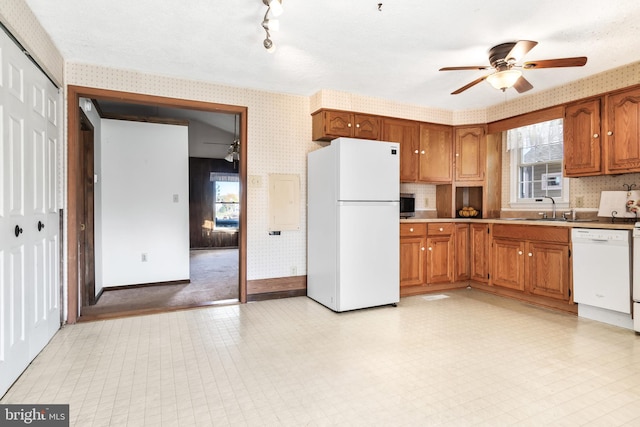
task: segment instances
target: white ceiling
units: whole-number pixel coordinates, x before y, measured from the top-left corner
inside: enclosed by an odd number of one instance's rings
[[[587,66],[576,68],[525,70],[525,75],[535,88],[526,94],[534,93],[640,60],[640,0],[510,0],[451,0],[447,1],[403,0],[283,0],[284,13],[280,17],[280,31],[271,35],[278,50],[269,54],[262,45],[265,34],[261,24],[266,8],[261,0],[81,0],[26,0],[67,61],[94,64],[247,88],[308,96],[322,89],[337,90],[404,103],[451,110],[478,109],[521,96],[512,88],[503,93],[483,82],[459,95],[449,95],[453,91],[488,72],[484,71],[438,72],[443,66],[488,65],[487,51],[494,45],[515,40],[534,40],[540,43],[525,57],[525,61],[580,56],[588,56]]]

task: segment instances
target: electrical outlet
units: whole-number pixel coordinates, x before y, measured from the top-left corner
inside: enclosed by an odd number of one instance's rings
[[[583,207],[584,203],[584,197],[582,196],[576,196],[575,203],[576,203],[576,207],[580,207],[579,208]]]
[[[173,201],[174,203],[178,203],[179,201],[179,195],[177,194],[173,194]]]
[[[147,262],[148,260],[148,254],[146,253],[142,253],[141,256],[141,261],[143,262]]]
[[[290,269],[290,275],[292,276],[296,276],[297,274],[297,267],[295,266],[291,266]]]
[[[429,205],[429,199],[428,197],[424,199],[425,207],[428,207]]]

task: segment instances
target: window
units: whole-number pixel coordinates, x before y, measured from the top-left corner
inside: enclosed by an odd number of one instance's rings
[[[551,197],[559,204],[568,204],[568,179],[563,178],[563,119],[557,119],[518,128],[507,131],[507,148],[511,153],[511,170],[512,174],[511,187],[511,206],[516,207],[530,208],[542,198]]]
[[[214,207],[213,205],[215,219],[214,224],[214,229],[225,230],[236,230],[239,226],[239,214],[240,210],[239,201],[239,183],[237,174],[212,174],[211,178],[214,191]]]

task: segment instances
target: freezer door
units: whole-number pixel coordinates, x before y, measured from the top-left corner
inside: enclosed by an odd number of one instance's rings
[[[340,202],[338,208],[338,236],[338,292],[337,311],[343,311],[395,303],[399,302],[399,202]]]
[[[338,165],[338,200],[347,201],[353,200],[362,201],[399,201],[399,156],[399,143],[342,138],[332,141],[332,145],[336,144]]]

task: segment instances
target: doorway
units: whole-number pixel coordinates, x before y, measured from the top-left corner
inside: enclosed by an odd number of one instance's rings
[[[247,145],[246,141],[247,115],[246,107],[210,103],[98,89],[73,86],[68,86],[68,129],[77,129],[81,120],[78,106],[81,97],[93,99],[123,102],[151,106],[175,108],[204,112],[221,113],[237,115],[239,126],[239,144],[242,150],[237,163],[240,186],[240,214],[237,250],[238,268],[238,300],[246,303],[246,160]],[[81,152],[82,144],[79,134],[69,133],[68,207],[68,257],[70,266],[82,261],[81,257],[86,256],[94,257],[92,253],[87,252],[82,234],[80,219],[83,213],[81,189],[78,185],[82,179]],[[74,323],[78,320],[81,301],[80,271],[70,268],[68,274],[68,310],[67,323]]]

